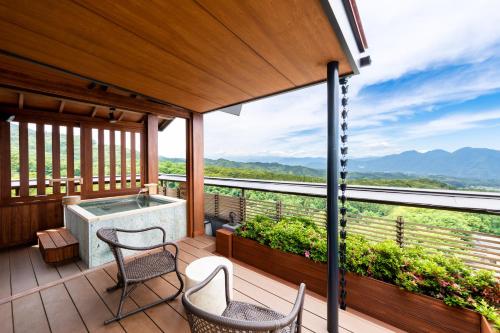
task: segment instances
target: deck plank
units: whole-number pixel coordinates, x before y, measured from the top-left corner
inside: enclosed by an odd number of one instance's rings
[[[109,309],[113,312],[117,310],[119,303],[121,291],[107,292],[106,288],[116,285],[114,280],[103,270],[99,270],[90,273],[85,276],[99,294]],[[121,320],[120,323],[127,332],[161,332],[151,319],[144,313],[140,312],[133,316]],[[138,308],[137,304],[131,299],[128,297],[123,306],[123,311],[126,312],[134,310]]]
[[[60,284],[40,291],[43,302],[52,333],[58,333],[73,332],[71,333],[88,332],[81,318],[68,293],[63,284]]]
[[[0,299],[11,296],[10,264],[9,251],[2,251],[0,254]]]
[[[82,276],[65,282],[65,285],[85,324],[88,330],[92,332],[124,332],[123,328],[116,322],[108,325],[104,325],[104,321],[112,317],[111,313],[98,295],[84,276]]]
[[[146,314],[150,317],[161,330],[165,332],[177,332],[169,327],[163,316],[169,316],[174,322],[174,326],[183,332],[188,332],[189,330],[186,319],[178,312],[179,305],[170,303],[180,302],[180,297],[172,302],[162,304],[151,309],[146,310]],[[156,294],[147,284],[138,286],[132,293],[130,296],[134,302],[140,306],[143,306],[154,301],[158,300],[160,296]],[[152,284],[161,295],[164,295],[167,291],[169,287],[165,285],[162,285],[162,281],[157,281]],[[117,269],[115,264],[105,268],[109,276],[115,281]],[[161,306],[161,310],[153,310]],[[167,308],[164,307],[165,304]]]
[[[14,331],[17,333],[24,333],[22,332],[30,333],[34,332],[41,333],[50,333],[50,330],[47,318],[45,314],[44,307],[39,293],[36,292],[12,301],[13,310],[12,308],[13,315]]]
[[[280,312],[287,313],[295,300],[297,291],[297,287],[284,281],[280,281],[276,278],[270,278],[254,270],[241,266],[237,261],[233,260],[234,278],[234,288],[253,299]],[[303,319],[305,327],[317,332],[326,332],[326,303],[308,294],[305,299]],[[353,331],[387,332],[389,330],[345,311],[339,311],[340,326],[346,330]],[[179,246],[182,251],[180,258],[188,264],[193,256],[199,257],[215,255],[202,249],[194,247],[192,242],[187,242],[183,241],[179,242]]]
[[[29,252],[33,268],[38,284],[39,285],[43,285],[57,280],[61,278],[56,268],[53,266],[44,262],[38,247],[29,247]]]
[[[24,270],[29,275],[16,282],[16,290],[21,290],[37,282],[41,285],[48,283],[45,288],[39,291],[24,289],[28,296],[20,295],[12,301],[0,305],[0,332],[46,331],[61,332],[67,331],[76,332],[161,332],[190,332],[180,297],[171,302],[162,304],[113,324],[104,326],[102,321],[112,317],[112,311],[116,311],[120,291],[109,293],[104,290],[115,283],[117,268],[115,263],[88,271],[83,262],[69,263],[55,268],[43,265],[36,247],[32,247],[27,252],[19,251],[12,253],[8,251],[0,252],[0,267],[11,267],[14,262],[13,278],[19,277]],[[234,274],[234,298],[238,300],[270,307],[286,314],[291,309],[296,296],[297,286],[237,261],[233,260]],[[124,310],[128,311],[157,300],[176,291],[180,283],[175,275],[170,273],[149,281],[145,284],[137,287],[126,302]],[[303,317],[303,331],[307,333],[326,332],[326,303],[324,297],[311,293],[306,296]],[[178,266],[183,278],[187,265],[198,258],[214,255],[209,250],[211,238],[197,238],[178,242],[180,250]],[[340,331],[344,333],[355,332],[390,332],[390,327],[383,327],[353,313],[340,311]],[[10,293],[10,274],[6,274],[3,269],[0,273],[0,280],[3,276],[4,293]],[[59,278],[70,280],[57,282]],[[27,315],[29,320],[24,320]]]
[[[77,274],[81,272],[81,270],[78,265],[74,262],[69,262],[62,265],[57,266],[57,270],[60,275],[62,278],[72,276]]]
[[[0,332],[5,333],[12,333],[13,331],[12,307],[12,306],[11,302],[9,302],[0,305]]]
[[[12,295],[34,288],[38,286],[29,255],[29,248],[21,248],[10,251],[11,284],[12,291]]]

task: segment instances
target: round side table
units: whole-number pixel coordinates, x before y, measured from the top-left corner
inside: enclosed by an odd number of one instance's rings
[[[220,316],[226,307],[224,271],[220,271],[209,284],[197,292],[191,295],[190,298],[191,302],[203,310]],[[187,266],[185,271],[186,289],[188,289],[200,283],[204,280],[220,265],[226,266],[229,272],[229,281],[230,299],[232,299],[233,287],[233,266],[231,261],[223,257],[213,256],[209,256],[195,260]]]

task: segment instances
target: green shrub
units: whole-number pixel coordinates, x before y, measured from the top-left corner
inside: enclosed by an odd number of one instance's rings
[[[432,253],[420,247],[411,246],[402,248],[393,241],[389,240],[377,243],[368,242],[363,236],[350,234],[347,238],[346,245],[346,270],[359,275],[367,276],[393,284],[409,291],[430,296],[444,301],[447,305],[473,309],[485,316],[499,328],[500,324],[500,317],[498,310],[500,303],[500,285],[492,272],[484,270],[473,270],[466,266],[463,261],[455,257],[441,254]],[[257,216],[248,221],[235,232],[239,236],[255,240],[274,249],[307,257],[314,261],[327,263],[327,245],[325,228],[317,225],[309,219],[299,218],[286,218],[278,221],[262,216]]]

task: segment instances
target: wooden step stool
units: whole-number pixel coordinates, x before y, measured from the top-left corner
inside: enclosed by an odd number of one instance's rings
[[[37,232],[38,244],[43,258],[46,263],[56,264],[68,261],[79,257],[79,247],[77,239],[65,228],[53,229]]]

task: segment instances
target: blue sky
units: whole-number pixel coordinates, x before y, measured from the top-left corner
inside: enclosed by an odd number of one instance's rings
[[[500,23],[500,1],[492,0],[458,1],[400,0],[357,0],[369,43],[369,52],[373,60],[372,65],[350,81],[350,153],[355,157],[385,155],[410,150],[426,151],[434,149],[453,151],[464,146],[490,148],[500,150]],[[205,116],[205,156],[213,158],[223,157],[276,155],[281,156],[326,156],[326,93],[324,84],[243,105],[241,117],[218,112]],[[183,131],[183,122],[176,122],[159,139],[170,140]],[[177,148],[165,146],[159,153],[169,156],[181,156],[185,153]]]

